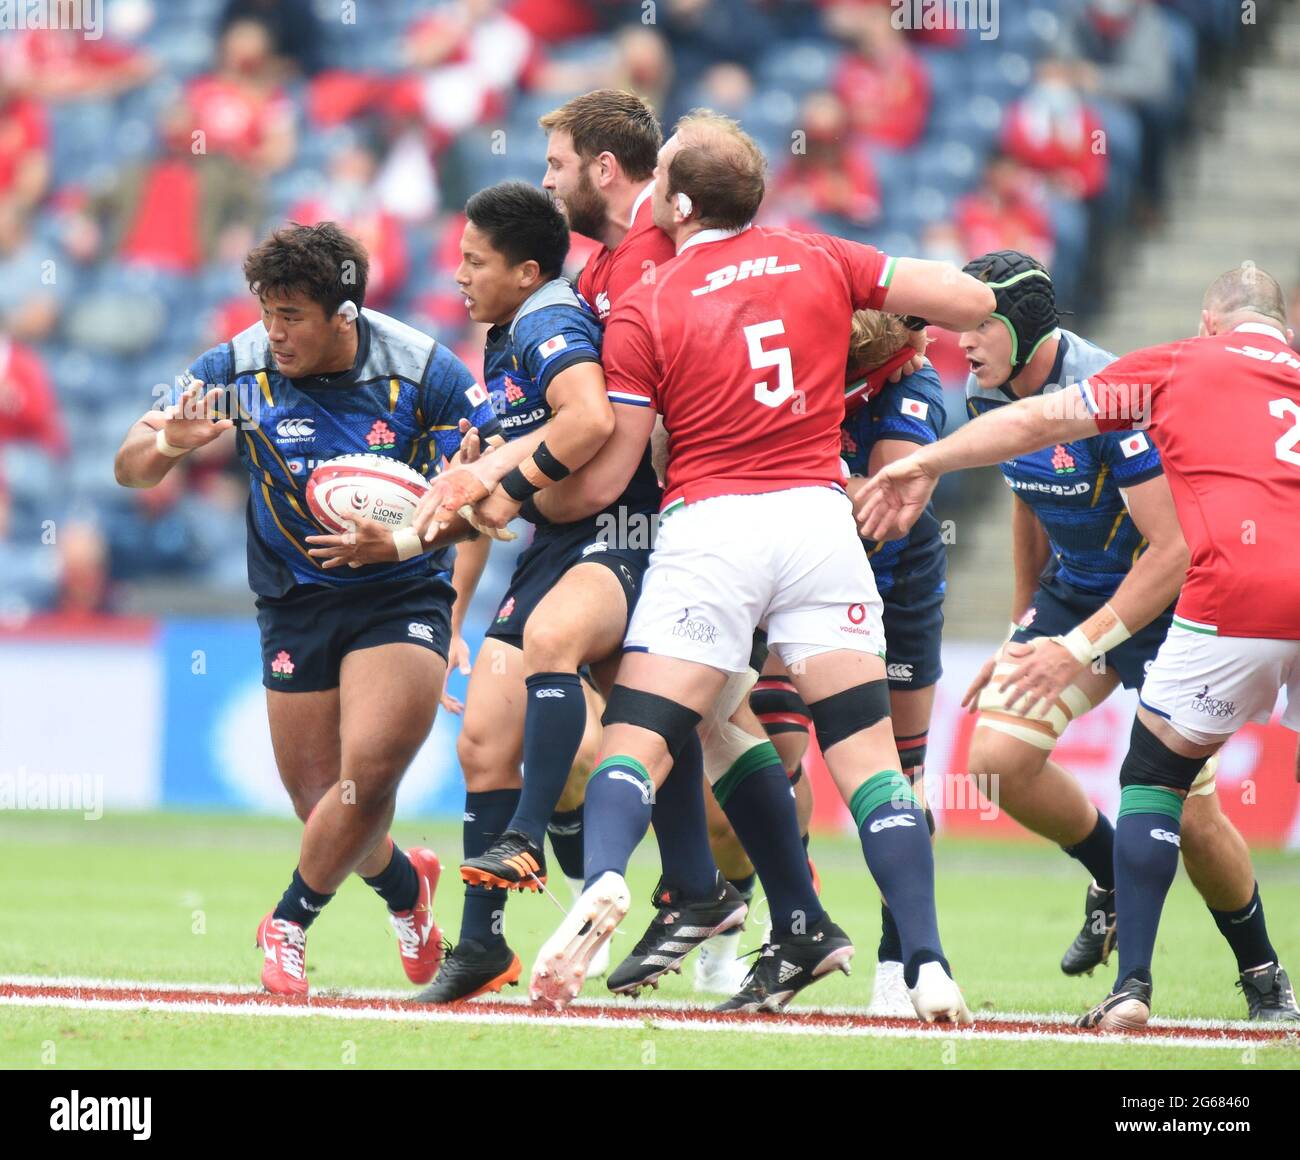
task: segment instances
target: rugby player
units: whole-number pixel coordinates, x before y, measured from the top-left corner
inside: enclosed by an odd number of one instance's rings
[[[546,488],[579,471],[612,434],[615,425],[600,364],[601,327],[561,272],[569,244],[569,227],[550,195],[521,182],[506,182],[481,191],[469,200],[457,278],[473,321],[489,323],[484,374],[507,444],[477,462],[500,479],[500,487],[477,508],[475,519],[495,529],[521,514],[535,526],[534,540],[520,557],[470,677],[458,753],[466,781],[463,878],[466,884],[460,937],[422,1001],[440,1003],[462,1000],[517,981],[522,964],[506,942],[502,921],[507,889],[540,889],[546,879],[544,838],[568,781],[587,726],[587,699],[578,669],[617,654],[649,555],[649,541],[636,548],[610,539],[601,512],[573,522],[549,518],[539,505]],[[611,504],[648,525],[660,495],[646,451],[639,471]],[[425,527],[428,509],[417,514],[416,527]]]
[[[962,702],[979,711],[969,767],[974,777],[996,776],[1001,806],[1028,828],[1056,842],[1094,875],[1085,900],[1085,923],[1060,964],[1066,975],[1088,973],[1109,958],[1115,935],[1112,823],[1090,803],[1076,779],[1050,757],[1067,722],[1103,701],[1116,687],[1139,688],[1173,619],[1173,605],[1186,570],[1187,551],[1157,451],[1144,434],[1107,434],[1021,456],[1000,465],[1013,494],[1014,592],[1009,643],[984,665]],[[972,365],[967,404],[973,417],[1027,396],[1052,393],[1108,366],[1115,357],[1060,326],[1050,276],[1040,263],[1019,251],[999,251],[974,259],[965,269],[995,287],[998,313],[959,339]],[[1247,845],[1220,808],[1212,758],[1191,784],[1183,816],[1181,853],[1188,872],[1235,955],[1251,1018],[1283,1018],[1289,1009],[1275,989],[1260,993],[1254,968],[1273,958]],[[1077,628],[1095,636],[1088,621],[1108,606],[1133,633],[1091,666],[1050,641]]]
[[[943,959],[934,915],[932,858],[921,811],[899,771],[888,719],[879,601],[839,483],[838,431],[852,310],[886,304],[960,329],[990,311],[993,296],[975,280],[938,264],[889,259],[872,249],[836,239],[749,226],[764,193],[764,159],[752,140],[727,118],[700,112],[683,119],[659,156],[652,202],[655,221],[675,240],[677,257],[657,270],[655,281],[634,291],[611,320],[604,354],[611,398],[642,413],[640,440],[622,466],[630,478],[659,411],[669,435],[668,491],[655,553],[604,718],[603,759],[588,785],[585,859],[588,889],[537,958],[530,989],[535,1001],[562,1007],[580,990],[589,960],[631,905],[622,871],[649,823],[652,801],[669,789],[691,751],[697,726],[733,678],[744,675],[756,626],[764,620],[772,646],[792,669],[821,736],[831,770],[860,822],[867,859],[900,921],[914,1005],[927,1018],[970,1019]],[[781,1005],[803,985],[850,962],[852,944],[821,908],[810,882],[786,780],[777,762],[775,775],[744,795],[741,776],[718,797],[759,870],[772,908],[775,931],[733,1008]],[[802,877],[810,887],[795,898],[781,890]]]
[[[924,806],[923,770],[935,686],[941,673],[942,606],[946,587],[946,555],[937,518],[931,510],[906,537],[889,543],[864,543],[883,605],[891,720],[902,771]],[[841,429],[841,455],[847,475],[845,487],[853,499],[868,473],[940,437],[945,419],[942,385],[929,363],[905,377],[899,376],[900,363],[914,353],[913,335],[898,316],[876,311],[858,311],[853,316],[846,384],[846,417]],[[810,783],[802,777],[802,760],[808,744],[809,712],[777,656],[750,662],[760,674],[748,704],[776,748],[793,787],[805,848],[813,803]],[[882,927],[870,1013],[901,1018],[915,1015],[904,982],[898,928],[887,906],[882,905]],[[722,965],[736,953],[729,933],[702,946],[696,972],[697,990],[711,989],[728,981]],[[722,866],[730,834],[724,817],[719,821],[710,816],[715,852]],[[925,806],[926,827],[934,834],[933,813]]]
[[[1300,570],[1291,548],[1296,511],[1300,509],[1300,364],[1289,347],[1284,298],[1275,279],[1249,263],[1218,278],[1204,294],[1198,337],[1134,352],[1053,393],[1040,393],[983,415],[953,435],[880,472],[868,485],[859,515],[866,534],[891,534],[911,524],[943,472],[1007,461],[1056,445],[1078,447],[1102,434],[1146,427],[1158,450],[1191,558],[1171,624],[1143,683],[1129,749],[1120,772],[1121,804],[1113,839],[1118,978],[1111,995],[1078,1021],[1083,1026],[1124,1031],[1145,1026],[1151,1010],[1151,961],[1160,913],[1177,866],[1185,801],[1209,759],[1245,722],[1268,720],[1282,686],[1289,690],[1283,724],[1300,726]],[[1142,625],[1158,604],[1153,580],[1146,601],[1130,606],[1118,594],[1139,572],[1141,556],[1108,602],[1069,632],[1036,640],[1028,661],[1030,700],[1057,684],[1062,668],[1085,668],[1134,636],[1126,616]],[[1239,917],[1254,922],[1255,957],[1241,980],[1254,1016],[1295,1019],[1295,995],[1263,928],[1261,904],[1255,891]],[[1120,450],[1143,451],[1148,435],[1128,435]]]
[[[350,872],[357,872],[388,905],[406,975],[420,985],[434,977],[443,951],[431,908],[440,865],[431,850],[400,850],[388,835],[398,784],[431,727],[444,677],[453,591],[448,581],[450,526],[431,545],[363,519],[348,536],[326,535],[307,513],[304,487],[314,465],[344,454],[366,452],[390,456],[428,475],[457,451],[461,419],[496,439],[496,425],[485,393],[454,354],[422,333],[364,306],[369,261],[362,246],[333,223],[282,228],[248,255],[243,270],[262,307],[262,321],[197,358],[165,409],[148,411],[129,431],[115,460],[117,482],[132,487],[153,487],[186,455],[232,431],[251,484],[248,508],[248,575],[256,596],[268,716],[278,771],[304,828],[298,865],[283,896],[258,927],[263,986],[276,994],[307,995],[306,932]]]
[[[603,242],[603,249],[587,263],[579,281],[584,298],[604,314],[628,291],[650,277],[656,264],[674,255],[672,243],[654,224],[648,196],[662,133],[653,110],[634,94],[599,89],[571,100],[539,120],[547,135],[548,168],[543,181],[573,229]],[[701,805],[704,793],[696,799],[665,793],[655,805],[654,822],[665,871],[654,897],[659,905],[671,905],[682,926],[710,930],[743,919],[745,899],[724,886],[710,861]],[[644,512],[621,501],[625,479],[608,488],[603,449],[594,461],[535,498],[539,511],[553,523],[589,525],[595,519],[605,545],[645,549],[651,546],[657,501]],[[513,819],[497,845],[465,865],[465,874],[489,873],[510,886],[538,881],[532,863],[541,861],[540,841],[519,832]],[[547,828],[566,874],[581,894],[583,797],[573,772]],[[572,647],[574,623],[590,626],[593,613],[590,593],[561,585],[549,595],[543,614],[557,617],[557,647]],[[559,790],[553,783],[546,785],[529,773],[522,797],[541,801],[535,812],[541,813]],[[562,725],[577,733],[580,723],[576,716],[536,735],[537,742],[565,749]],[[621,457],[628,423],[621,407],[615,409],[615,432],[606,448]],[[622,631],[627,610],[610,601],[606,614]],[[645,982],[640,972],[610,980],[617,990]],[[605,973],[608,943],[589,967],[590,976]],[[540,621],[532,620],[528,638],[541,639]],[[525,756],[524,767],[530,771],[538,764]],[[589,711],[587,729],[599,729]]]

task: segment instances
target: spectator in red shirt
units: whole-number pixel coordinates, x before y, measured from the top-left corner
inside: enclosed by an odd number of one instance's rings
[[[881,207],[880,194],[875,172],[864,149],[855,146],[849,131],[849,115],[840,99],[834,93],[823,91],[810,94],[804,101],[798,123],[806,135],[804,155],[795,154],[778,173],[772,185],[772,196],[775,210],[799,217],[806,215],[830,215],[856,226],[868,225],[879,216]]]
[[[62,457],[68,450],[67,438],[58,402],[42,362],[36,352],[0,331],[0,442],[23,441],[35,443],[52,456]]]
[[[293,107],[279,87],[280,64],[273,54],[271,36],[264,24],[243,19],[230,24],[220,40],[216,71],[190,82],[185,95],[195,130],[202,132],[202,153],[228,155],[263,176],[284,168],[292,160],[296,147]]]
[[[12,84],[25,94],[40,100],[86,99],[91,97],[110,98],[146,82],[158,72],[156,63],[139,50],[105,37],[89,38],[76,28],[33,29],[0,34],[0,75],[9,77]]]
[[[1002,144],[1003,150],[1027,166],[1044,174],[1064,193],[1075,198],[1092,199],[1105,188],[1109,164],[1100,117],[1084,101],[1071,83],[1072,65],[1055,57],[1041,61],[1035,84],[1023,98],[1008,109],[1003,125]]]
[[[108,185],[97,192],[69,222],[68,246],[80,261],[89,262],[110,254],[128,263],[186,274],[197,273],[204,265],[216,261],[239,261],[250,247],[263,210],[260,184],[241,163],[226,155],[198,156],[191,151],[191,124],[186,109],[180,105],[164,113],[160,129],[165,149],[163,155],[119,171]]]
[[[903,33],[892,25],[890,8],[867,5],[851,7],[843,17],[841,26],[851,38],[856,52],[845,55],[832,82],[835,92],[850,111],[854,130],[874,143],[902,150],[914,145],[924,132],[932,102],[928,70]]]
[[[22,95],[16,87],[0,75],[0,201],[10,202],[21,212],[26,212],[41,201],[48,186],[50,171],[48,152],[48,131],[44,110],[36,100]]]
[[[1050,268],[1053,264],[1054,230],[1044,201],[1042,183],[1038,175],[1027,170],[1015,159],[1004,154],[994,154],[987,163],[982,186],[958,200],[955,216],[967,257],[999,250],[1013,249],[1032,254]]]

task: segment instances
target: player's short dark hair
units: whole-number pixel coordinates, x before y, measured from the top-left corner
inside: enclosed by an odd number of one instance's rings
[[[685,192],[692,200],[696,220],[706,228],[739,229],[751,222],[759,210],[765,193],[766,161],[756,142],[733,119],[706,109],[695,109],[679,120],[675,128],[681,147],[670,163],[667,174],[669,199]]]
[[[556,130],[568,131],[578,156],[586,162],[607,151],[615,157],[627,178],[634,181],[648,180],[653,174],[662,140],[662,130],[654,109],[635,93],[612,89],[599,89],[578,96],[539,118],[539,125],[548,134]]]
[[[321,306],[327,318],[333,316],[344,301],[352,301],[359,310],[364,305],[369,265],[367,253],[361,243],[332,221],[311,226],[293,223],[276,231],[248,254],[244,262],[244,273],[250,288],[259,297],[268,292],[279,294],[301,293]]]
[[[465,208],[468,220],[486,235],[493,248],[503,255],[511,266],[531,260],[536,261],[543,275],[551,279],[561,273],[570,245],[569,227],[563,215],[549,194],[523,181],[505,181],[479,191],[470,198]]]

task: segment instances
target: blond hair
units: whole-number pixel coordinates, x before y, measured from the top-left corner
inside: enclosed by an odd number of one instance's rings
[[[883,365],[910,342],[909,332],[898,315],[875,310],[859,310],[852,315],[848,362],[850,370],[865,374]]]

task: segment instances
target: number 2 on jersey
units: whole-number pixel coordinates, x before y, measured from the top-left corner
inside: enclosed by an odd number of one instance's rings
[[[1275,441],[1275,452],[1277,459],[1300,467],[1300,453],[1295,450],[1300,441],[1300,406],[1290,399],[1281,398],[1270,401],[1268,410],[1272,416],[1279,419],[1292,419],[1294,426]]]
[[[776,366],[779,384],[773,389],[766,380],[755,385],[754,392],[756,400],[762,405],[775,408],[781,405],[794,395],[792,363],[789,348],[785,346],[767,350],[762,347],[762,339],[785,334],[784,325],[780,319],[746,326],[743,331],[747,344],[751,367],[757,369]]]

